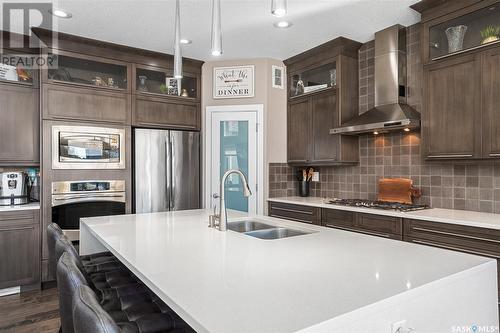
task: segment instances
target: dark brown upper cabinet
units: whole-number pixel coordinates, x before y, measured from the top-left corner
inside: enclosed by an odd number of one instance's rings
[[[483,56],[482,67],[483,79],[483,97],[482,101],[483,113],[483,122],[482,126],[483,134],[483,157],[488,158],[500,158],[500,114],[499,110],[500,102],[500,47],[486,52]]]
[[[481,120],[480,99],[480,60],[474,55],[465,55],[427,66],[424,74],[425,86],[425,110],[423,118],[423,136],[428,159],[443,159],[448,158],[459,159],[476,158],[480,157],[481,144],[480,131]]]
[[[133,96],[133,106],[132,123],[134,126],[177,129],[200,130],[201,119],[200,92],[201,77],[200,73],[184,71],[182,79],[174,79],[172,70],[159,67],[134,65]]]
[[[357,163],[359,159],[357,137],[352,137],[329,134],[330,129],[338,126],[358,113],[358,50],[361,44],[357,42],[343,38],[336,39],[286,60],[289,92],[288,96],[287,143],[288,163],[294,165],[332,165]]]
[[[33,27],[34,33],[46,44],[48,49],[57,59],[56,67],[42,71],[42,109],[43,119],[51,120],[82,121],[163,128],[199,130],[201,115],[200,98],[201,94],[201,67],[203,62],[192,59],[183,58],[184,77],[180,80],[169,80],[173,75],[173,56],[169,55],[61,33],[57,34],[57,44],[53,44],[52,31]]]
[[[500,117],[496,111],[500,98],[496,92],[500,87],[500,40],[495,36],[489,36],[487,28],[500,20],[500,1],[484,0],[439,1],[431,0],[424,0],[412,7],[422,12],[422,54],[424,65],[422,129],[423,133],[422,138],[424,157],[428,160],[459,160],[500,158],[500,133],[498,129]]]
[[[2,120],[0,122],[0,165],[35,165],[39,164],[39,129],[40,125],[39,102],[39,91],[29,86],[5,83],[0,83],[0,100]]]

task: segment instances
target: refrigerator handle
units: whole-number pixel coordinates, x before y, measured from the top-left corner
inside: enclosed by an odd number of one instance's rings
[[[172,185],[171,171],[170,140],[170,136],[169,132],[167,132],[167,136],[165,138],[165,167],[166,171],[165,180],[165,185],[166,197],[168,200],[168,210],[171,210],[172,205],[171,196],[171,183]]]
[[[175,188],[175,183],[174,179],[175,175],[174,172],[175,158],[176,160],[174,145],[175,144],[174,140],[174,136],[171,131],[169,137],[170,138],[169,142],[170,146],[170,164],[171,162],[170,171],[170,183],[171,187],[170,198],[170,210],[174,210],[176,201],[175,194],[176,193]]]

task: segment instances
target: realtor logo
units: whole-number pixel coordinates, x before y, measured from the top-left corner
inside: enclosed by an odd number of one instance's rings
[[[26,36],[31,36],[31,27],[38,27],[50,30],[53,30],[53,18],[50,13],[52,9],[52,3],[30,3],[6,2],[2,4],[2,30],[5,32],[10,32]],[[10,38],[5,41],[2,35],[2,48],[35,48],[39,46],[36,38],[23,39],[17,38]]]
[[[20,69],[56,68],[57,64],[56,57],[38,52],[39,49],[45,49],[46,45],[30,30],[33,28],[40,28],[52,31],[56,31],[52,14],[52,3],[35,3],[13,2],[2,2],[1,13],[3,34],[0,34],[0,49],[4,52],[0,54],[0,64],[1,68],[4,72],[13,71],[13,68]],[[51,33],[52,44],[57,41],[57,33]]]

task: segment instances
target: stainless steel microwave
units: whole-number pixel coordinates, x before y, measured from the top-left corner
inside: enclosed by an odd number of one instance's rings
[[[82,126],[52,126],[52,169],[125,169],[125,129]]]

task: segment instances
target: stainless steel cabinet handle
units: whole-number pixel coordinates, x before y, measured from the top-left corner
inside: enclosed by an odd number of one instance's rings
[[[475,236],[470,236],[462,234],[455,233],[449,232],[439,231],[431,229],[419,227],[412,227],[411,229],[413,230],[432,233],[440,234],[450,236],[458,237],[476,240],[488,242],[492,242],[500,244],[500,240],[497,240],[491,239]]]
[[[437,243],[419,240],[413,239],[411,241],[415,243],[425,245],[447,249],[455,251],[467,253],[475,255],[483,256],[498,259],[500,260],[500,256],[488,253],[481,252],[477,251],[469,250],[452,246],[444,245]]]
[[[272,206],[271,209],[279,210],[289,212],[302,214],[313,215],[313,212],[309,211],[303,211],[292,209],[278,207]]]
[[[429,158],[460,158],[471,157],[474,155],[470,154],[450,154],[448,155],[428,155]]]
[[[273,214],[271,212],[270,216],[273,217],[280,218],[293,221],[304,223],[310,224],[314,224],[313,223],[312,221],[304,220],[296,218],[294,218],[286,216],[279,215]]]
[[[382,233],[357,229],[350,228],[337,226],[328,224],[325,225],[325,226],[342,230],[352,232],[359,233],[376,236],[388,238],[391,238],[391,235],[386,233]]]
[[[500,157],[500,153],[490,153],[489,156],[494,157]]]

